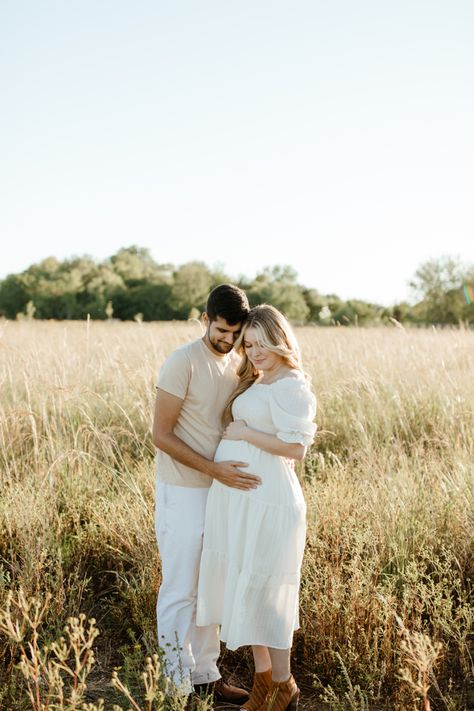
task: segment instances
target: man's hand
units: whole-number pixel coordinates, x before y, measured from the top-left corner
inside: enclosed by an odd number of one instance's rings
[[[257,488],[261,483],[260,477],[254,475],[241,472],[239,468],[248,467],[247,463],[236,461],[222,461],[214,464],[212,476],[221,483],[232,488],[247,490]]]
[[[245,490],[253,489],[260,485],[262,480],[257,476],[240,472],[239,468],[247,467],[248,463],[237,461],[228,461],[216,463],[200,455],[174,434],[174,429],[184,400],[158,388],[157,392],[153,430],[153,441],[156,446],[181,463],[216,479],[223,484],[230,487]]]

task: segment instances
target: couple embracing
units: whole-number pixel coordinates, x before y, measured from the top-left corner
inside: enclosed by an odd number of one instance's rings
[[[263,305],[250,309],[245,293],[231,284],[221,284],[210,293],[204,317],[205,336],[176,349],[163,364],[158,377],[153,436],[157,451],[156,532],[162,565],[162,580],[157,603],[158,638],[166,663],[166,670],[179,694],[212,692],[215,699],[233,703],[248,711],[294,711],[298,706],[299,690],[289,668],[293,631],[298,628],[298,594],[306,528],[306,505],[294,468],[294,460],[302,460],[315,434],[315,400],[303,371],[299,348],[289,323],[275,307]],[[251,644],[256,668],[251,693],[223,681],[217,666],[221,639],[232,650]]]

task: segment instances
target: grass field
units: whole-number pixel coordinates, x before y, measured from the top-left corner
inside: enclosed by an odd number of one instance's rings
[[[319,708],[317,699],[335,711],[381,708],[399,711],[447,709],[453,711],[473,709],[474,451],[474,331],[404,330],[396,327],[383,329],[303,328],[296,330],[318,400],[318,439],[300,470],[308,505],[308,535],[301,594],[301,630],[294,639],[294,673],[305,689],[304,709]],[[153,530],[154,453],[150,437],[155,377],[165,356],[177,345],[201,334],[197,324],[3,322],[0,326],[0,709],[100,709],[99,696],[105,699],[104,708],[159,709],[162,701],[147,702],[140,675],[146,656],[155,653],[155,600],[161,574]],[[224,653],[223,665],[249,682],[251,672],[248,652]],[[161,682],[150,661],[147,682],[158,699]],[[69,617],[87,616],[69,625],[63,648],[56,646]],[[136,700],[135,706],[118,687],[123,682]],[[109,683],[115,667],[122,682]],[[87,624],[94,617],[100,636]],[[95,661],[89,655],[93,641]]]

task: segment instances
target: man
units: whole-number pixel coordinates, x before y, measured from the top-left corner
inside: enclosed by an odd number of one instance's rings
[[[248,697],[248,692],[223,682],[217,666],[220,647],[218,626],[198,627],[194,623],[207,494],[213,478],[228,486],[246,490],[257,486],[261,482],[257,476],[240,471],[247,463],[234,461],[215,463],[213,457],[222,433],[221,417],[226,403],[237,382],[236,370],[239,360],[232,348],[250,308],[244,291],[230,284],[221,284],[210,293],[203,319],[206,331],[203,337],[178,348],[170,355],[161,368],[158,380],[152,439],[157,448],[156,532],[162,565],[162,580],[157,603],[157,617],[159,641],[165,655],[167,670],[179,694],[206,691],[213,692],[216,699],[242,705]]]

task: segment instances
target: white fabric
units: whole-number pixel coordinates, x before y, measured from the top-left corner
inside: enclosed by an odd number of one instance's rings
[[[216,452],[215,460],[238,459],[250,465],[244,470],[262,477],[262,485],[250,491],[233,489],[213,481],[207,503],[205,530],[198,589],[197,625],[222,624],[220,636],[230,650],[245,645],[262,645],[283,649],[291,647],[293,631],[299,627],[298,600],[301,564],[304,550],[306,527],[306,504],[291,460],[271,454],[243,441],[222,440]],[[293,442],[311,443],[316,427],[312,422],[316,408],[316,401],[303,377],[282,379],[270,385],[256,383],[234,401],[233,416],[235,420],[245,420],[249,426]]]
[[[315,398],[303,379],[288,377],[276,381],[271,387],[269,401],[272,421],[277,430],[276,434],[279,439],[288,443],[298,443],[307,446],[312,443],[316,430],[316,424],[312,421],[315,415]],[[263,384],[259,385],[265,387],[270,387]]]
[[[192,685],[215,681],[221,677],[216,664],[220,651],[220,645],[217,626],[196,627],[196,604],[199,567],[201,555],[206,503],[209,489],[177,486],[158,481],[156,489],[156,503],[155,526],[162,567],[162,583],[158,594],[157,609],[158,641],[165,654],[166,672],[180,693],[185,694],[192,692]]]

